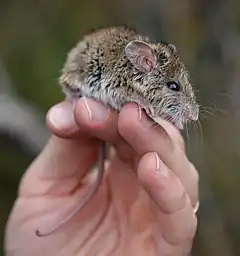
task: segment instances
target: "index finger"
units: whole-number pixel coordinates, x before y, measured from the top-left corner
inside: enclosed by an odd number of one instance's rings
[[[119,132],[123,138],[127,141],[140,156],[142,156],[149,152],[157,152],[160,157],[167,167],[175,173],[179,177],[194,205],[198,199],[198,174],[195,168],[189,161],[185,154],[180,142],[181,141],[180,134],[173,129],[170,129],[166,123],[158,127],[154,127],[153,122],[143,112],[139,116],[139,110],[137,105],[132,103],[123,107],[123,108],[119,116]]]

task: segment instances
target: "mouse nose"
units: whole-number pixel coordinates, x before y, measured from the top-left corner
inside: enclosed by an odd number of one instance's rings
[[[190,109],[189,110],[188,114],[188,118],[193,121],[197,121],[198,120],[199,112],[199,106],[197,106],[199,105],[195,106]]]
[[[199,120],[198,119],[198,114],[192,113],[190,113],[189,116],[190,120],[195,121]]]

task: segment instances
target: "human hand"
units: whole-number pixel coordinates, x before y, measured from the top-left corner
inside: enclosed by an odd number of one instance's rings
[[[86,99],[80,99],[76,104],[74,114],[72,105],[68,102],[62,102],[52,108],[47,115],[47,125],[53,134],[45,148],[28,169],[21,181],[18,196],[8,222],[5,239],[5,248],[6,256],[38,255],[61,256],[72,255],[101,256],[130,256],[134,255],[141,256],[150,255],[186,256],[190,253],[197,226],[197,218],[193,210],[198,200],[198,175],[196,170],[186,157],[183,140],[180,134],[171,124],[163,120],[157,128],[138,107],[133,103],[125,105],[120,114],[109,110],[94,101]],[[87,180],[83,181],[84,176],[96,161],[98,152],[99,143],[98,139],[108,141],[115,146],[116,152],[109,160],[102,185],[93,199],[83,210],[63,227],[48,237],[37,237],[35,231],[38,227],[40,231],[49,230],[59,222],[75,208],[88,189]]]

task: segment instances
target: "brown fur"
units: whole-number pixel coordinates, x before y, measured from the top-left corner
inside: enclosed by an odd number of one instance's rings
[[[135,102],[144,107],[150,117],[158,117],[159,116],[167,118],[171,121],[179,128],[186,122],[192,119],[196,120],[198,115],[198,107],[193,88],[190,82],[188,71],[178,55],[175,45],[151,42],[148,37],[139,34],[134,30],[123,26],[100,29],[85,36],[70,52],[64,66],[60,80],[64,92],[74,98],[78,98],[82,96],[91,97],[104,103],[119,111],[122,106],[128,102]],[[150,46],[157,59],[156,66],[149,72],[142,72],[134,66],[126,55],[125,50],[128,43],[135,40],[145,42]],[[177,92],[169,89],[165,84],[170,81],[176,81],[180,84],[181,90]]]

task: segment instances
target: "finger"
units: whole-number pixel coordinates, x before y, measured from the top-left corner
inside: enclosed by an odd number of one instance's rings
[[[67,101],[64,101],[57,104],[51,108],[48,112],[46,116],[46,122],[47,126],[52,133],[59,137],[64,138],[73,138],[75,134],[77,134],[80,132],[73,115],[73,104]]]
[[[47,117],[47,125],[50,130],[56,135],[62,138],[74,138],[79,137],[80,134],[83,137],[92,137],[111,140],[113,141],[117,140],[116,137],[119,136],[117,129],[117,122],[118,116],[117,112],[111,110],[102,104],[98,102],[91,99],[81,98],[73,103],[65,101],[60,103],[56,105],[48,112]]]
[[[168,136],[172,139],[173,142],[177,144],[184,152],[185,150],[185,143],[182,136],[181,135],[178,129],[173,125],[169,122],[165,120],[164,119],[159,117],[158,119],[157,117],[157,123],[161,126],[162,126],[165,131],[167,131]]]
[[[132,149],[120,135],[118,131],[118,120],[119,114],[115,111],[108,108],[102,104],[94,100],[87,98],[82,98],[76,103],[74,114],[76,122],[80,130],[85,133],[101,140],[109,142],[115,146],[118,152],[121,159],[126,160],[131,160],[132,156]]]
[[[154,123],[148,118],[144,112],[140,112],[138,106],[132,103],[124,106],[119,116],[119,132],[140,156],[142,156],[148,152],[157,152],[160,157],[167,167],[173,171],[180,179],[187,191],[193,204],[195,204],[198,199],[198,174],[195,168],[189,161],[186,156],[182,146],[181,147],[182,140],[178,131],[171,128],[169,133],[169,128],[170,124],[166,124],[166,122],[161,123],[161,126],[155,127]]]
[[[98,132],[97,137],[98,137],[104,140],[108,140],[115,141],[119,135],[117,129],[117,122],[118,116],[117,112],[111,110],[104,105],[98,102],[91,99],[85,98],[81,98],[76,104],[74,113],[76,122],[79,127],[81,131],[86,131],[90,134],[96,136],[96,131]]]
[[[179,178],[172,172],[166,166],[160,159],[156,152],[145,154],[139,163],[138,170],[138,177],[141,183],[156,204],[159,210],[158,211],[162,233],[166,241],[171,244],[174,245],[185,243],[192,240],[196,231],[197,220],[190,202],[190,200]]]

